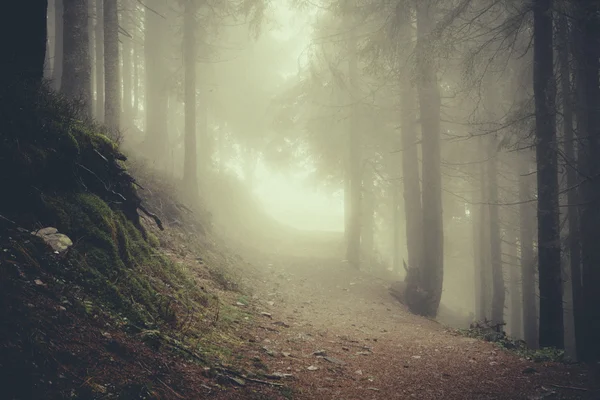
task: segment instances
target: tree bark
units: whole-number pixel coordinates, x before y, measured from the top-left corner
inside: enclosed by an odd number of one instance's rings
[[[63,38],[63,0],[55,0],[54,19],[54,51],[52,77],[52,88],[56,91],[60,91],[61,87],[63,64],[63,45],[64,47]]]
[[[566,16],[563,12],[558,18],[558,40],[557,44],[560,70],[562,99],[564,156],[566,164],[567,205],[569,266],[572,301],[572,311],[574,326],[574,334],[579,360],[583,355],[576,344],[583,344],[583,325],[582,316],[583,306],[581,276],[581,255],[579,217],[578,203],[580,202],[577,189],[578,181],[576,163],[574,125],[573,101],[575,100],[572,92],[571,71],[570,63],[569,28]]]
[[[356,104],[353,104],[348,130],[349,160],[349,178],[350,198],[349,200],[350,212],[348,223],[348,233],[346,257],[350,265],[356,269],[360,268],[361,259],[360,261],[361,215],[361,203],[362,189],[361,166],[362,160],[360,135],[357,117],[358,110]],[[355,95],[356,91],[355,89],[358,84],[358,65],[356,43],[356,39],[352,31],[349,39],[350,57],[349,61],[350,97],[352,102],[358,101]]]
[[[536,303],[535,278],[536,272],[534,258],[534,234],[535,214],[532,199],[530,163],[525,155],[521,155],[518,162],[519,168],[519,217],[520,221],[519,232],[521,270],[522,287],[521,288],[523,311],[523,338],[530,348],[538,348],[538,319]]]
[[[369,164],[366,164],[363,169],[362,180],[363,193],[362,204],[363,209],[362,216],[361,244],[363,259],[369,271],[372,271],[372,268],[375,261],[374,255],[375,215],[375,193],[373,166]]]
[[[133,125],[132,104],[132,88],[133,84],[132,71],[133,66],[132,57],[133,37],[127,36],[122,39],[122,89],[123,87],[121,126],[124,127],[129,127]],[[123,28],[129,36],[133,34],[133,28],[131,10],[131,2],[127,1],[123,1],[123,6],[124,10],[121,14],[121,19]]]
[[[598,74],[600,69],[598,41],[600,37],[598,14],[598,3],[590,0],[575,1],[575,22],[577,29],[573,29],[574,41],[574,53],[576,64],[577,112],[577,127],[579,147],[578,167],[581,182],[579,187],[581,258],[582,304],[583,311],[580,317],[582,334],[577,345],[581,361],[593,361],[600,360],[600,307],[600,291],[597,287],[600,283],[600,249],[597,243],[600,231],[600,92]]]
[[[489,203],[488,207],[489,217],[489,231],[490,249],[492,284],[491,320],[493,325],[504,324],[505,288],[503,273],[502,252],[499,213],[497,158],[496,142],[495,138],[489,138],[490,140],[487,146],[488,164],[488,195]]]
[[[427,316],[436,316],[441,298],[443,281],[443,244],[444,234],[443,229],[441,172],[440,117],[441,100],[436,70],[434,64],[434,53],[428,36],[433,28],[432,12],[430,2],[420,1],[417,4],[417,37],[416,58],[418,75],[417,80],[422,136],[422,179],[423,243],[428,245],[422,247],[422,254],[419,267],[421,271],[420,285],[426,294],[425,299],[420,306],[420,313]]]
[[[199,195],[197,163],[196,108],[197,104],[196,99],[197,88],[196,69],[196,42],[195,38],[196,22],[195,16],[196,10],[195,2],[189,1],[185,3],[184,14],[184,26],[183,49],[184,71],[185,87],[184,91],[185,105],[185,140],[183,182],[189,197],[194,199]]]
[[[479,192],[480,204],[477,210],[478,216],[477,234],[478,257],[476,261],[478,274],[479,294],[477,305],[477,313],[479,322],[491,318],[492,287],[490,245],[489,213],[488,182],[486,178],[486,162],[482,161],[479,165],[478,177],[479,179]],[[478,137],[478,153],[482,155],[486,154],[483,137]]]
[[[164,0],[153,0],[147,5],[156,12],[146,11],[144,52],[146,72],[145,87],[146,93],[145,97],[146,103],[146,122],[145,126],[147,154],[159,169],[167,166],[163,149],[167,146],[168,118],[168,72],[166,55],[168,51],[166,44],[167,26],[167,21],[158,14],[165,14]],[[187,70],[189,62],[184,60],[186,71],[186,90],[188,89],[187,76],[192,72]],[[186,52],[188,44],[184,43],[184,52]],[[194,26],[186,28],[192,30],[192,35]],[[186,31],[185,35],[191,33]],[[196,51],[194,45],[192,50]],[[186,104],[188,100],[186,96]]]
[[[63,0],[64,9],[63,14],[63,65],[61,87],[62,92],[69,98],[80,103],[81,111],[86,116],[91,116],[91,69],[89,51],[88,26],[89,19],[87,2],[79,0]]]
[[[553,35],[552,0],[535,0],[533,4],[534,24],[534,84],[536,127],[536,147],[538,195],[538,249],[540,305],[539,340],[540,347],[549,347],[564,348],[563,322],[561,258],[559,219],[558,178],[556,123],[555,110],[555,86],[553,66]]]
[[[104,61],[105,83],[105,106],[104,110],[105,118],[105,123],[109,129],[118,130],[120,126],[121,98],[121,91],[119,67],[120,66],[119,47],[119,18],[117,4],[117,0],[104,0],[103,5],[104,37]]]
[[[30,84],[39,84],[44,76],[44,64],[46,55],[47,37],[47,18],[48,0],[36,0],[27,2],[21,1],[10,1],[2,5],[2,12],[0,18],[0,28],[2,55],[0,59],[0,79],[3,85],[26,82]]]
[[[96,71],[96,93],[95,116],[96,120],[100,122],[104,122],[105,92],[104,56],[104,27],[103,4],[103,0],[96,0],[95,38],[96,40],[95,45]]]
[[[421,188],[419,172],[418,146],[418,136],[416,126],[416,113],[415,106],[416,94],[413,88],[410,75],[404,75],[401,82],[400,105],[402,164],[404,206],[404,212],[406,224],[406,242],[408,257],[408,265],[414,268],[421,267],[420,259],[422,251],[423,229],[423,217],[421,201]],[[411,27],[411,10],[408,5],[398,10],[402,33],[400,35],[408,41],[412,40]]]

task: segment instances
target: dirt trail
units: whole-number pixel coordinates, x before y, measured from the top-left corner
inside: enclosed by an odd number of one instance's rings
[[[252,307],[257,311],[255,330],[248,333],[250,344],[246,350],[257,366],[261,366],[271,373],[292,374],[281,381],[294,389],[285,397],[297,399],[537,399],[600,399],[600,394],[592,373],[578,366],[533,363],[484,342],[462,336],[436,322],[412,315],[386,292],[388,283],[352,269],[336,260],[278,257],[261,260],[265,272],[256,274],[251,283],[255,290]]]

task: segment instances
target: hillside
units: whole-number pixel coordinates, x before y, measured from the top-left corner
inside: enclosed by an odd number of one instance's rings
[[[341,260],[338,235],[300,232],[269,220],[236,183],[222,176],[212,192],[206,193],[201,205],[182,200],[175,183],[125,156],[101,128],[80,119],[67,103],[53,94],[22,92],[1,120],[0,171],[5,192],[0,198],[0,381],[3,399],[383,399],[396,398],[441,399],[599,399],[599,372],[590,367],[552,362],[552,355],[506,349],[412,314],[386,293],[389,280],[349,269]]]

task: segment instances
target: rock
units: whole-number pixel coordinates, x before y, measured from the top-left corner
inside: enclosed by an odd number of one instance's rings
[[[275,302],[274,304],[274,301],[269,301],[266,303],[270,306],[274,306]]]
[[[312,355],[317,356],[323,356],[321,357],[327,356],[327,354],[325,350],[318,350],[312,353],[314,354]]]
[[[360,355],[367,356],[371,354],[370,352],[362,351],[361,352],[357,352],[356,355]]]
[[[37,279],[33,281],[35,282],[34,283],[39,286],[46,286],[46,284],[41,281],[42,280]]]
[[[276,325],[281,326],[287,328],[288,328],[291,326],[286,323],[281,321],[276,321],[278,322],[274,322],[273,325]]]
[[[291,357],[291,353],[287,352],[282,352],[282,355],[287,358],[287,357]]]
[[[412,358],[415,359],[419,359],[422,357],[419,355],[413,355]]]
[[[355,374],[359,375],[363,375],[363,374],[362,370],[358,369],[360,370],[355,371]]]
[[[263,316],[271,319],[272,317],[273,316],[269,313],[265,312],[262,312],[259,314]]]
[[[315,371],[318,370],[318,367],[314,366],[310,365],[312,366],[307,367],[307,370],[311,371]]]
[[[338,365],[345,365],[345,362],[341,360],[337,359],[333,357],[329,357],[325,356],[324,359],[329,362]]]
[[[31,233],[41,238],[49,245],[50,245],[55,252],[60,253],[64,252],[74,244],[69,237],[63,234],[59,233],[57,229],[52,227],[47,227]]]
[[[243,303],[239,302],[236,302],[236,306],[241,307],[246,307],[247,305]]]

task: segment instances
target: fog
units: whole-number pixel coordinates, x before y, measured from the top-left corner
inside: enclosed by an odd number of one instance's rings
[[[175,183],[188,202],[209,208],[215,226],[247,245],[270,249],[273,240],[287,236],[332,233],[339,243],[332,245],[330,257],[350,268],[385,278],[388,283],[407,281],[406,305],[416,314],[445,317],[457,326],[487,319],[504,327],[513,337],[537,341],[538,285],[536,269],[538,253],[536,207],[540,178],[555,183],[556,202],[568,204],[568,176],[564,169],[570,158],[573,122],[558,115],[560,150],[568,155],[551,165],[556,171],[536,178],[540,163],[535,157],[536,108],[534,103],[532,29],[529,8],[518,1],[379,2],[375,1],[273,1],[251,0],[195,2],[149,0],[122,2],[119,12],[119,119],[109,122],[108,75],[103,79],[101,57],[109,51],[105,26],[101,26],[97,7],[91,1],[88,31],[92,72],[89,105],[93,117],[109,126],[135,161]],[[49,49],[46,76],[56,82],[58,59],[56,3],[51,1],[49,17]],[[566,335],[572,335],[569,276],[564,279]],[[557,271],[569,275],[568,260],[559,258]],[[556,218],[568,217],[550,200]],[[558,91],[558,109],[568,107],[562,102],[564,88]],[[558,242],[568,234],[550,229]],[[410,298],[426,292],[427,301]]]

